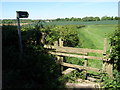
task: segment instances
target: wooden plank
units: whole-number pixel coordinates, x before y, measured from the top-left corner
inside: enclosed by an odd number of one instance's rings
[[[61,52],[70,53],[82,54],[86,55],[88,53],[86,52],[77,51],[75,50],[63,49],[65,47],[56,47],[49,45],[44,45],[44,48],[53,49],[57,49],[55,51]]]
[[[54,49],[55,47],[56,46],[48,45],[44,45],[44,48],[50,49]]]
[[[99,72],[100,72],[100,69],[89,67],[82,66],[78,65],[71,64],[63,62],[62,61],[61,65],[68,67],[80,69],[82,70],[83,69],[92,71]]]
[[[65,75],[70,73],[76,70],[77,69],[69,68],[65,70],[61,73]]]
[[[85,80],[84,79],[84,83],[83,81],[83,79],[82,81],[81,79],[80,83],[71,83],[68,82],[64,85],[66,86],[66,90],[100,90],[101,86],[101,84],[99,83],[93,82],[87,81],[89,80]],[[83,82],[83,83],[81,83],[81,82]]]
[[[90,53],[88,52],[97,53],[103,53],[105,51],[101,50],[90,49],[84,48],[79,48],[67,47],[63,47],[63,49],[74,51],[81,52]]]
[[[54,52],[48,52],[51,54],[61,56],[65,56],[72,57],[81,58],[85,59],[85,58],[90,59],[103,60],[107,60],[102,58],[104,57],[101,57],[89,56],[77,55],[64,53]]]
[[[96,82],[98,79],[91,77],[89,77],[88,75],[87,80],[94,82]]]
[[[108,76],[113,77],[113,65],[110,63],[106,63],[106,72],[110,75]]]
[[[104,52],[104,50],[100,50],[90,49],[84,48],[80,48],[66,47],[59,47],[49,46],[45,45],[44,48],[47,48],[52,47],[49,49],[53,48],[51,49],[56,49],[56,51],[64,52],[73,53],[91,53],[89,52],[94,53],[98,53],[103,54]]]
[[[56,51],[61,52],[71,53],[84,54],[85,54],[86,56],[87,52],[80,51],[72,49],[70,49],[63,47],[56,47],[56,49],[55,47]]]
[[[108,39],[104,38],[104,54],[106,54],[107,46],[107,40]]]
[[[60,57],[60,63],[64,62],[63,61],[63,57]],[[63,66],[61,64],[61,68],[60,66],[61,69],[61,73],[63,70]]]

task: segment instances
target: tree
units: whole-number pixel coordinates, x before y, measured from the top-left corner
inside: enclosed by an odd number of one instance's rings
[[[116,20],[120,20],[120,17],[115,16],[117,17],[113,18]]]
[[[100,18],[99,17],[95,17],[95,21],[100,21]]]

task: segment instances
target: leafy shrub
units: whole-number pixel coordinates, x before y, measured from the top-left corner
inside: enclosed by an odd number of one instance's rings
[[[74,47],[78,45],[79,41],[78,38],[78,34],[76,29],[84,26],[82,25],[66,25],[62,26],[57,26],[53,28],[49,29],[49,32],[47,37],[46,38],[46,39],[49,44],[53,44],[54,41],[58,41],[59,37],[60,38],[64,41],[64,46],[70,46]]]
[[[102,73],[101,79],[103,87],[103,88],[107,89],[114,88],[118,89],[116,88],[120,88],[120,73],[118,71],[114,70],[112,79],[110,76],[109,78],[109,75],[105,73],[103,75]]]
[[[76,70],[76,71],[71,72],[70,74],[64,75],[64,77],[63,78],[68,82],[74,83],[78,81],[74,81],[79,78],[84,79],[85,79],[84,73],[82,72],[80,72]]]
[[[112,33],[111,37],[110,35],[110,40],[111,44],[110,42],[112,50],[110,54],[111,61],[110,62],[110,63],[114,63],[113,64],[114,73],[113,71],[113,76],[111,79],[107,74],[103,74],[102,77],[103,84],[104,86],[103,87],[107,89],[110,88],[108,89],[112,88],[116,88],[114,89],[120,88],[120,71],[119,73],[120,69],[120,26],[118,26],[118,27],[114,33]]]
[[[32,41],[34,37],[36,41],[36,39],[34,35],[33,35],[34,30],[29,31],[29,27],[28,30],[22,31],[23,39],[23,53],[24,54],[20,55],[18,38],[17,31],[17,27],[9,26],[3,26],[2,28],[3,38],[2,36],[3,46],[2,51],[3,51],[2,55],[3,59],[3,89],[8,88],[40,88],[44,89],[49,88],[59,88],[57,87],[61,84],[58,78],[60,75],[59,64],[58,66],[55,62],[55,58],[52,56],[48,55],[46,50],[40,45],[36,45],[29,43],[26,44],[26,40],[31,37],[32,39]],[[26,38],[27,33],[29,33],[29,34]],[[36,30],[35,32],[37,32]]]
[[[114,69],[118,70],[119,72],[120,70],[120,26],[118,26],[118,27],[114,33],[112,34],[110,38],[112,51],[111,53],[111,57],[110,55],[112,62],[113,64],[114,62]]]

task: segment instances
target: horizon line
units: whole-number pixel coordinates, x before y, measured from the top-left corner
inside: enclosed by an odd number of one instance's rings
[[[71,16],[73,17],[63,17],[51,18],[41,18],[42,19],[40,20],[52,19],[56,19],[60,18],[61,19],[70,18],[74,17],[72,18],[85,18],[83,17],[75,17]],[[106,16],[107,17],[120,17],[120,16],[111,16],[106,15],[102,16],[84,16],[87,17],[97,17],[101,18]],[[40,18],[19,18],[22,19],[40,19]],[[17,19],[15,18],[0,18],[1,19]]]

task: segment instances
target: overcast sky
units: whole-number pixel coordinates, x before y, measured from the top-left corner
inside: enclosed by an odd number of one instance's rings
[[[68,18],[72,17],[76,17],[81,18],[87,16],[94,16],[92,17],[99,16],[99,17],[106,16],[118,16],[118,0],[92,0],[92,2],[89,0],[89,3],[88,0],[84,0],[84,3],[83,0],[64,0],[63,2],[59,2],[59,0],[57,0],[57,2],[54,1],[56,0],[44,0],[44,2],[39,0],[21,0],[2,0],[2,12],[0,12],[0,14],[3,16],[0,18],[7,19],[15,19],[16,17],[16,11],[28,11],[29,13],[29,19],[49,19],[60,18],[64,18],[68,17]],[[25,1],[29,1],[30,2],[25,2]],[[40,2],[35,2],[38,1]],[[67,2],[64,2],[65,1]]]

